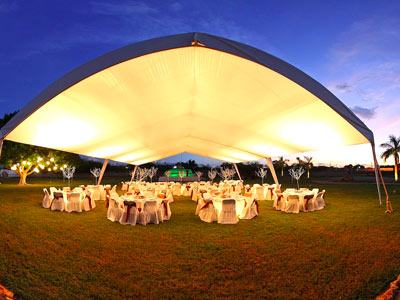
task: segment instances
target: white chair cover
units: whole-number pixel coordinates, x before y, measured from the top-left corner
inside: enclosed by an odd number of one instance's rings
[[[95,202],[93,198],[94,191],[92,190],[87,190],[86,193],[85,197],[82,201],[82,210],[84,211],[88,211],[93,210],[96,206]]]
[[[286,200],[284,194],[280,192],[276,192],[281,190],[274,190],[273,193],[274,202],[273,203],[273,207],[277,210],[279,210],[284,211],[285,209]]]
[[[120,207],[120,205],[118,201],[112,197],[111,198],[109,201],[109,206],[107,212],[107,217],[110,221],[114,222],[116,221],[120,221],[121,218],[123,214],[124,209]]]
[[[260,186],[257,186],[255,189],[256,199],[259,200],[265,200],[265,196],[264,187]]]
[[[54,192],[53,195],[53,199],[50,205],[50,209],[53,210],[65,211],[65,206],[66,200],[65,193],[61,192]]]
[[[244,208],[240,217],[240,219],[251,219],[257,216],[258,216],[257,205],[257,204],[254,200],[254,196],[249,196],[251,197],[245,197],[245,199],[246,203]]]
[[[318,193],[314,201],[315,206],[315,210],[320,210],[324,208],[325,206],[324,196],[325,194],[325,190],[321,191],[323,192]]]
[[[119,220],[120,224],[127,225],[131,225],[135,226],[136,225],[139,213],[136,207],[136,203],[132,201],[124,201],[124,205],[123,212]]]
[[[299,213],[300,207],[299,200],[299,196],[297,195],[288,195],[286,204],[285,205],[285,209],[284,211],[288,213]]]
[[[66,210],[68,212],[82,212],[81,203],[81,193],[76,193],[74,192],[69,195],[69,198],[67,198],[65,211]]]
[[[163,222],[165,220],[169,220],[171,216],[172,213],[170,207],[169,202],[167,199],[163,199],[157,211],[158,215],[158,217],[159,221]]]
[[[221,224],[235,224],[239,221],[238,220],[236,213],[236,201],[233,199],[226,199],[222,200],[222,208],[220,214],[218,218],[218,223]]]
[[[202,221],[206,222],[211,223],[215,221],[218,221],[218,216],[217,211],[212,203],[212,201],[208,201],[204,203],[203,204],[199,211],[199,216]]]
[[[90,189],[93,191],[92,199],[95,201],[97,201],[101,199],[101,194],[100,187],[98,186],[94,186]]]
[[[43,190],[44,194],[44,197],[42,203],[42,207],[45,208],[49,208],[51,203],[52,198],[51,198],[49,193],[45,187]]]
[[[173,195],[176,196],[181,196],[181,185],[179,183],[175,183],[173,186]]]
[[[138,223],[144,225],[148,224],[149,223],[155,224],[159,224],[158,213],[157,215],[158,206],[157,208],[158,204],[157,201],[146,201],[144,204],[143,210],[139,214]]]

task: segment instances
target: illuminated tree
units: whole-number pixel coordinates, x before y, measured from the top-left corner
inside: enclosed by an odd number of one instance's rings
[[[81,158],[77,155],[55,150],[18,143],[10,141],[4,141],[3,147],[0,159],[0,163],[4,165],[5,167],[10,169],[20,176],[19,185],[27,185],[26,178],[33,173],[59,172],[67,166],[72,163],[80,164]]]
[[[261,168],[257,171],[255,171],[255,173],[259,178],[260,176],[262,180],[262,184],[263,184],[263,180],[266,175],[267,175],[268,169]]]
[[[182,181],[183,177],[187,176],[186,175],[186,171],[179,171],[178,174],[180,178],[182,184]]]
[[[297,183],[297,188],[299,191],[299,180],[301,176],[302,176],[305,171],[302,167],[297,167],[299,168],[294,167],[289,170],[289,175],[293,178],[291,179],[295,179]]]
[[[379,146],[385,149],[387,149],[381,154],[381,158],[386,162],[386,161],[389,157],[393,156],[394,160],[394,173],[396,183],[398,180],[398,167],[399,163],[400,143],[400,137],[398,138],[393,135],[389,135],[389,142],[380,144],[382,145]]]
[[[199,182],[200,180],[200,179],[203,174],[204,173],[200,171],[196,171],[195,174],[197,175],[198,179]]]
[[[208,177],[211,179],[212,183],[215,178],[217,174],[217,171],[213,168],[209,171],[208,172]]]
[[[91,174],[95,177],[95,185],[97,185],[97,178],[100,176],[101,170],[100,168],[95,168],[90,170]],[[65,174],[63,171],[64,176],[65,178]]]
[[[150,178],[152,183],[152,179],[157,173],[158,168],[157,168],[153,166],[154,167],[151,167],[148,171],[148,175]]]
[[[67,167],[62,169],[62,170],[64,177],[68,179],[68,185],[70,188],[70,180],[73,178],[75,171],[76,168],[72,166],[67,166]],[[97,177],[96,180],[97,182]]]

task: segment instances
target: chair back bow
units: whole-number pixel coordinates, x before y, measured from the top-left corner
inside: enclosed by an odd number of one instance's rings
[[[201,208],[200,210],[207,208],[209,205],[213,205],[213,201],[211,200],[207,200],[209,201],[205,201],[205,203]]]
[[[92,206],[91,199],[90,195],[86,195],[85,198],[86,199],[87,197],[89,204],[90,210],[92,210]]]
[[[258,215],[259,213],[259,205],[256,199],[254,199],[253,202],[256,206],[256,209]]]
[[[308,210],[308,206],[309,200],[310,200],[315,196],[313,195],[305,195],[304,198],[306,200],[305,203],[305,208],[306,212]]]
[[[125,220],[125,222],[128,222],[130,211],[130,210],[132,207],[136,207],[136,203],[133,201],[126,201],[125,199],[124,204],[126,207],[127,205],[127,212]]]

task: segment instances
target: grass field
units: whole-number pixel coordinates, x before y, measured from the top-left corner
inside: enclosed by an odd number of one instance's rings
[[[195,203],[184,196],[171,203],[172,219],[160,225],[136,226],[125,226],[107,221],[104,201],[98,201],[96,209],[91,212],[79,213],[54,212],[41,208],[42,187],[63,186],[62,181],[29,180],[33,184],[23,187],[15,186],[15,179],[0,184],[0,282],[22,299],[370,299],[384,291],[400,272],[400,197],[392,190],[400,188],[398,184],[389,186],[395,214],[384,215],[384,207],[378,204],[376,186],[369,184],[312,186],[326,189],[326,209],[317,212],[294,214],[287,214],[273,210],[271,202],[267,201],[260,203],[260,216],[252,220],[242,220],[236,225],[205,224],[194,215]],[[74,181],[74,185],[91,182]]]

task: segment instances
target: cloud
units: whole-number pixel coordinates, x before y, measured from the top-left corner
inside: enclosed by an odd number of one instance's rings
[[[351,86],[349,84],[345,83],[341,84],[336,84],[335,87],[336,90],[345,91],[351,91]]]
[[[130,1],[122,3],[114,3],[98,1],[93,1],[89,4],[91,4],[93,13],[98,14],[113,16],[129,16],[133,14],[146,14],[157,13],[158,11],[157,9],[150,6],[144,2],[136,1]]]
[[[357,106],[352,107],[352,111],[360,117],[366,119],[371,119],[375,117],[376,115],[376,111],[377,107],[371,108],[370,109],[359,106],[355,105]]]

